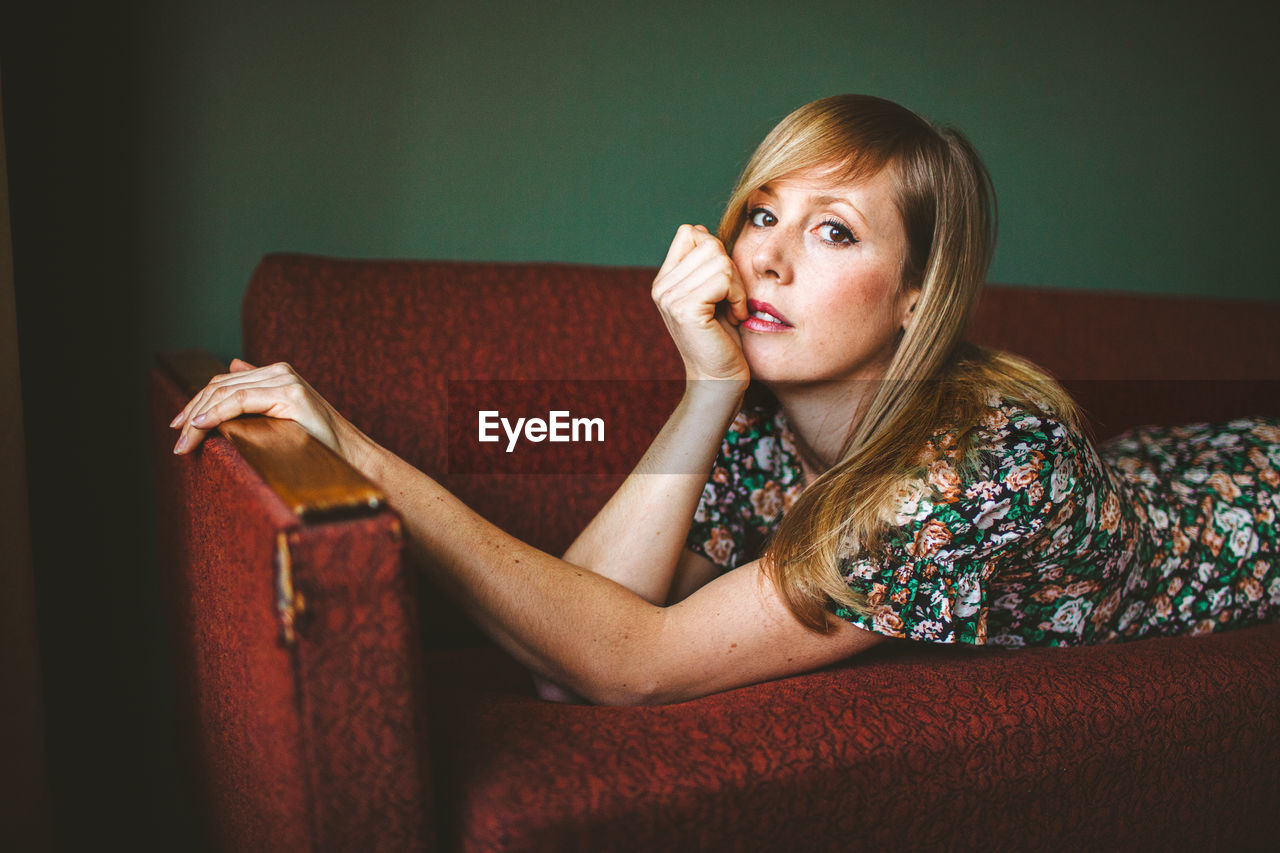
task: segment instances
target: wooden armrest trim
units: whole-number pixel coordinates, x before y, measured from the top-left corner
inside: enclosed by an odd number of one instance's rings
[[[329,448],[291,421],[255,415],[247,415],[224,423],[216,429],[232,444],[295,514],[302,518],[333,514],[363,514],[376,510],[386,502],[385,494]],[[228,366],[203,349],[157,354],[157,360],[188,396],[193,396],[216,375],[230,372]]]

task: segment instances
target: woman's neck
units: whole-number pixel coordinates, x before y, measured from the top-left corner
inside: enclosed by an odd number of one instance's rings
[[[856,380],[829,383],[771,387],[795,439],[807,484],[837,463],[846,439],[859,416],[859,408],[869,401],[876,389],[875,380]]]

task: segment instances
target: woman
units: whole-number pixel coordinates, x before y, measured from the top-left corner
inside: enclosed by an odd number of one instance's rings
[[[216,424],[249,411],[293,419],[386,491],[430,572],[500,645],[544,679],[544,696],[566,690],[603,703],[671,702],[831,664],[894,636],[942,642],[1069,644],[1208,630],[1271,618],[1280,607],[1275,513],[1280,494],[1280,424],[1265,420],[1132,431],[1097,452],[1081,432],[1071,400],[1049,377],[1022,359],[969,346],[960,337],[992,256],[995,218],[986,170],[966,140],[889,101],[844,95],[808,104],[783,120],[761,144],[740,178],[715,236],[700,226],[681,226],[653,285],[653,297],[684,360],[685,395],[631,476],[559,560],[489,525],[434,481],[356,430],[284,363],[258,369],[239,360],[192,399],[172,424],[183,431],[174,452],[190,452]],[[651,472],[712,471],[709,477]]]

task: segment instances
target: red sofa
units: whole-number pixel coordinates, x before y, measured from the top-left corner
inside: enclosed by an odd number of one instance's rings
[[[536,699],[529,676],[460,618],[411,564],[395,511],[291,424],[248,418],[189,456],[174,457],[167,423],[216,366],[189,354],[165,359],[150,375],[150,403],[163,565],[192,793],[214,849],[245,850],[1069,849],[1270,848],[1280,830],[1280,625],[1084,649],[991,650],[898,644],[826,670],[668,706],[628,708],[554,704]],[[258,365],[286,359],[359,427],[441,481],[499,525],[553,553],[561,552],[621,480],[635,447],[611,448],[587,467],[521,476],[458,461],[459,400],[492,387],[530,391],[553,379],[601,402],[664,412],[679,391],[680,363],[647,293],[654,270],[546,264],[367,261],[276,254],[262,260],[244,301],[245,358]],[[971,338],[1022,353],[1064,379],[1103,438],[1131,425],[1280,413],[1280,305],[991,286],[974,320]]]

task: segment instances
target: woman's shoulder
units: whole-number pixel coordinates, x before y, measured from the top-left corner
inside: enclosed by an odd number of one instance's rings
[[[987,402],[987,409],[976,428],[977,445],[1001,459],[1014,459],[1031,454],[1071,451],[1088,441],[1074,418],[1055,413],[1045,405],[1013,400],[1003,395],[993,394]]]
[[[1066,453],[1074,453],[1088,441],[1072,417],[1058,415],[1042,403],[1020,400],[991,391],[984,399],[976,417],[971,416],[964,422],[948,421],[937,428],[925,442],[916,461],[917,470],[944,493],[950,493],[960,486],[991,480],[1027,466]]]
[[[908,556],[919,557],[929,551],[928,543],[943,539],[952,546],[946,550],[954,554],[963,542],[970,555],[1039,531],[1081,487],[1086,466],[1081,456],[1088,443],[1070,418],[1057,416],[1046,408],[993,393],[988,397],[977,422],[941,425],[928,440],[883,519],[889,529],[888,539],[905,545]]]

